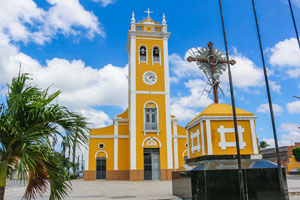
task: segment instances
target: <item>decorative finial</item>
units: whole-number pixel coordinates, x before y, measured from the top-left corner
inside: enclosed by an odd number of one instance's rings
[[[163,12],[163,17],[162,24],[166,24],[165,15]]]
[[[153,13],[153,11],[150,11],[148,7],[148,10],[143,12],[148,13],[147,19],[150,20],[151,18],[150,17],[150,13]]]
[[[135,23],[135,15],[133,11],[132,14],[131,23]]]

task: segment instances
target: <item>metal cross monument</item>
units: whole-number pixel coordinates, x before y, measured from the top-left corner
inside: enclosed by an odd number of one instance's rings
[[[218,103],[218,89],[220,81],[219,82],[219,77],[226,69],[227,60],[225,55],[217,49],[213,48],[213,43],[209,42],[207,46],[209,47],[201,48],[196,48],[192,50],[191,51],[192,56],[189,56],[187,59],[188,62],[196,61],[200,69],[202,69],[205,74],[209,80],[208,81],[209,83],[211,78],[211,84],[213,88],[214,102],[214,103]],[[232,65],[236,64],[236,60],[231,60],[228,62]]]

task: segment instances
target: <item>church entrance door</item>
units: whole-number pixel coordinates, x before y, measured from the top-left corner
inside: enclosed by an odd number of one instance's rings
[[[144,180],[160,180],[160,155],[159,148],[144,148]]]
[[[100,157],[98,159],[97,157],[96,166],[96,179],[106,179],[106,158]]]

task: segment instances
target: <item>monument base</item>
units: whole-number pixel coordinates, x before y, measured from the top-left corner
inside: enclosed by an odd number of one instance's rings
[[[203,200],[219,200],[223,199],[230,200],[240,200],[239,178],[238,176],[237,161],[234,155],[230,156],[207,156],[191,159],[187,162],[188,164],[173,172],[172,177],[173,194],[184,199]],[[261,159],[251,159],[251,155],[243,155],[242,164],[242,170],[244,181],[244,188],[249,200],[282,200],[279,178],[277,164]],[[286,194],[288,194],[284,167],[283,169],[284,181],[284,185],[286,189]]]

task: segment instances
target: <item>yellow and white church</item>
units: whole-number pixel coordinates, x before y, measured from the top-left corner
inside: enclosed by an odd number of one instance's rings
[[[213,103],[207,107],[184,127],[178,125],[175,116],[170,115],[170,96],[168,50],[168,39],[170,35],[168,31],[164,14],[161,24],[153,21],[149,16],[149,9],[148,16],[144,21],[135,22],[134,13],[132,13],[130,28],[128,32],[127,49],[129,56],[129,94],[128,109],[123,113],[116,116],[111,126],[90,130],[88,168],[84,173],[84,180],[104,179],[109,180],[172,180],[172,171],[186,167],[185,160],[189,158],[188,163],[210,156],[233,155],[237,154],[234,130],[232,107],[226,104]],[[247,111],[236,108],[239,141],[241,155],[249,155],[253,160],[260,157],[258,149],[257,135],[255,125],[256,115]]]
[[[89,137],[89,148],[88,169],[84,173],[84,180],[90,180],[100,179],[113,180],[171,180],[173,170],[184,164],[184,161],[187,157],[187,143],[186,130],[177,124],[177,119],[170,114],[170,91],[169,74],[168,51],[168,39],[170,34],[167,30],[167,26],[164,14],[161,25],[150,18],[148,9],[148,17],[143,21],[136,23],[134,13],[132,13],[130,28],[128,32],[127,49],[129,56],[129,91],[128,108],[124,113],[117,115],[113,121],[113,125],[107,127],[96,129],[91,129]]]

